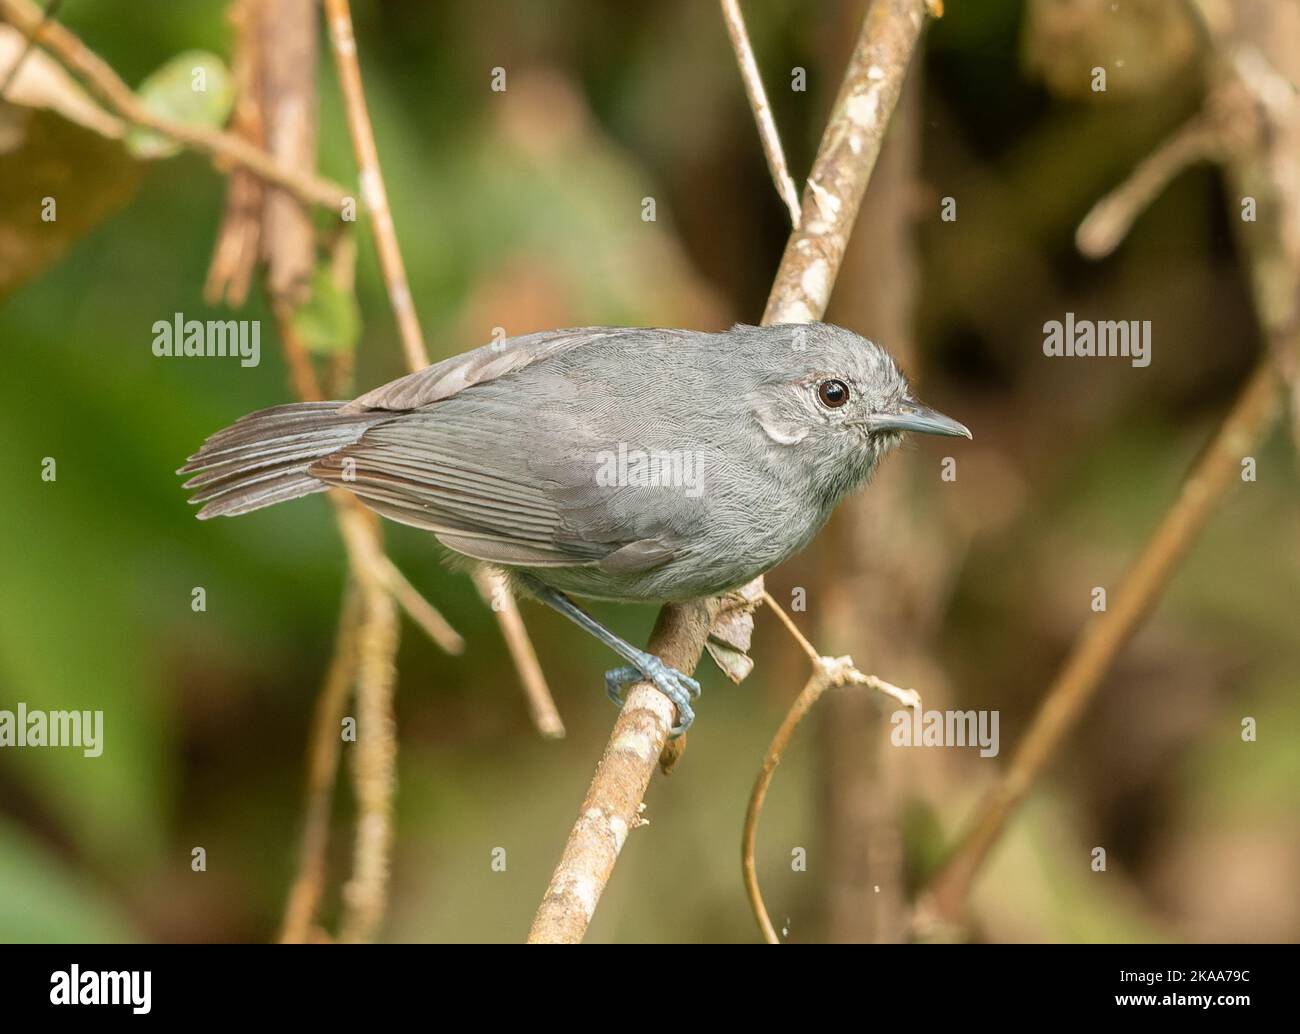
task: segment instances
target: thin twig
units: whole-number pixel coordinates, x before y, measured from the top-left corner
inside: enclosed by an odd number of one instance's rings
[[[780,940],[771,922],[763,901],[758,881],[755,856],[758,820],[776,768],[796,729],[828,688],[855,685],[866,686],[886,694],[904,706],[919,709],[920,699],[914,690],[903,690],[874,676],[864,675],[854,665],[850,657],[833,658],[817,656],[814,650],[812,674],[787,713],[769,747],[752,790],[747,810],[742,834],[741,855],[743,881],[754,915],[767,943],[779,944]],[[790,623],[789,627],[799,641],[806,642]]]
[[[409,370],[416,373],[430,364],[411,294],[392,217],[366,102],[348,0],[324,0],[324,10],[357,165],[362,197],[370,213],[376,247]],[[512,596],[508,606],[493,610],[531,702],[551,698]],[[546,717],[548,735],[554,735],[559,720],[556,714],[554,723]]]
[[[347,119],[355,151],[361,195],[370,213],[379,260],[409,368],[414,372],[427,367],[429,361],[413,303],[386,193],[370,118],[367,110],[348,0],[324,0],[324,9]]]
[[[349,577],[339,618],[332,661],[316,703],[310,738],[308,773],[297,875],[291,888],[280,937],[281,943],[305,943],[311,939],[313,920],[321,898],[325,877],[325,853],[329,837],[331,804],[342,741],[341,723],[350,689],[356,673],[358,632],[363,616],[361,597],[354,579]]]
[[[1216,126],[1202,115],[1197,115],[1179,129],[1138,165],[1123,183],[1096,203],[1080,224],[1076,232],[1076,246],[1082,254],[1093,259],[1103,258],[1114,251],[1139,215],[1148,207],[1178,173],[1197,161],[1213,158],[1220,149],[1221,136]]]
[[[227,182],[225,206],[204,285],[204,300],[214,306],[224,301],[235,309],[245,304],[257,264],[263,234],[265,183],[254,174],[239,166],[231,169]],[[257,0],[231,0],[226,16],[234,37],[230,67],[235,98],[228,126],[229,132],[265,149],[264,104],[287,102],[284,98],[265,98],[261,72],[263,64],[263,24],[259,15],[268,8]],[[316,92],[316,66],[303,72],[299,89]],[[315,148],[308,153],[314,168]]]
[[[390,869],[393,803],[396,780],[396,732],[393,707],[398,626],[396,603],[378,575],[383,556],[375,517],[348,496],[335,497],[338,517],[363,603],[364,614],[358,635],[356,743],[354,753],[353,780],[358,809],[352,875],[343,890],[344,914],[340,928],[340,940],[351,943],[371,941],[383,920]]]
[[[381,922],[386,898],[395,774],[396,738],[392,701],[399,630],[393,599],[400,596],[437,642],[453,645],[459,641],[429,604],[403,579],[384,552],[378,519],[349,494],[332,490],[330,496],[347,553],[356,597],[355,629],[349,630],[357,687],[358,712],[353,777],[358,810],[352,877],[345,887],[341,939],[370,940]],[[315,108],[315,64],[316,8],[312,0],[297,0],[240,12],[257,20],[243,40],[264,74],[244,79],[243,88],[258,87],[258,124],[265,122],[268,143],[297,167],[315,167],[315,130],[304,122]],[[310,220],[297,204],[286,206],[275,192],[263,197],[259,234],[266,263],[267,288],[291,378],[299,398],[318,401],[323,393],[307,348],[295,330],[293,312],[316,264],[314,235]],[[338,701],[325,686],[308,766],[312,785],[324,787],[309,803],[299,872],[287,905],[285,932],[301,938],[310,928],[320,896],[329,805],[339,758]],[[288,53],[297,56],[288,66],[267,67]]]
[[[566,735],[565,728],[545,679],[534,648],[528,636],[516,601],[504,580],[487,568],[481,567],[474,569],[473,580],[484,602],[496,613],[506,643],[518,673],[535,727],[542,736],[549,739],[561,739]]]
[[[383,583],[403,609],[442,650],[453,655],[461,655],[465,646],[464,640],[447,621],[405,576],[386,554],[379,557],[379,572]]]
[[[369,725],[365,750],[359,737],[354,783],[359,807],[352,879],[345,888],[345,914],[341,927],[344,940],[369,940],[381,921],[386,897],[391,841],[391,818],[395,788],[396,731],[391,709],[393,652],[396,648],[396,631],[385,638],[382,623],[374,640],[375,652],[369,666],[363,658],[358,686],[359,716]],[[389,207],[364,94],[348,0],[325,0],[324,13],[357,164],[361,196],[367,207],[390,302],[396,318],[408,368],[414,372],[430,364],[411,297]],[[368,608],[381,608],[384,619],[391,613],[393,600],[380,577],[367,586]],[[350,533],[352,554],[375,545],[359,521]]]
[[[43,24],[56,16],[62,0],[47,0],[40,22],[35,29],[25,35],[25,45],[0,82],[0,98],[5,97],[21,69],[34,47],[35,41],[35,34]]]
[[[175,122],[150,111],[104,60],[84,45],[77,36],[57,21],[42,22],[42,11],[30,0],[0,0],[0,14],[22,31],[29,34],[80,77],[121,117],[129,123],[163,135],[196,151],[246,167],[267,181],[283,187],[306,203],[340,211],[347,194],[340,186],[313,174],[305,174],[281,164],[240,136],[208,128]]]
[[[298,398],[303,401],[322,401],[324,396],[306,345],[297,331],[294,322],[292,307],[286,302],[272,300],[272,306],[282,350],[284,354],[291,385]]]
[[[324,11],[357,165],[362,198],[369,212],[378,256],[409,369],[415,373],[430,364],[410,291],[390,209],[365,96],[348,0],[324,0]],[[376,928],[382,912],[387,870],[387,850],[391,835],[386,825],[391,812],[391,764],[385,764],[382,755],[396,755],[396,742],[376,748],[367,778],[358,781],[359,796],[363,792],[372,814],[359,822],[356,872],[348,890],[353,916],[344,919],[344,929],[361,940]],[[531,667],[521,656],[519,645],[528,641],[517,611],[510,614],[494,609],[526,687],[531,690],[540,683],[540,693],[550,698],[533,654]],[[380,801],[382,779],[386,771],[390,779],[388,802]],[[361,711],[382,712],[383,700],[372,701],[368,708],[363,698]],[[421,605],[416,607],[427,619],[434,609],[416,593]],[[364,698],[368,684],[363,676],[358,693]],[[382,678],[373,682],[379,693],[386,691]],[[377,727],[391,732],[390,721]]]
[[[917,925],[921,930],[936,922],[958,922],[972,881],[1015,810],[1090,703],[1116,656],[1152,611],[1166,585],[1240,467],[1241,460],[1272,426],[1278,411],[1279,380],[1271,360],[1266,360],[1250,377],[1214,438],[1183,484],[1181,491],[1113,596],[1110,608],[1085,628],[1050,688],[1004,775],[981,802],[948,861],[931,882],[918,908]]]
[[[925,19],[926,5],[922,0],[876,0],[867,11],[803,198],[803,219],[787,244],[764,315],[764,323],[807,322],[823,315],[861,202]],[[574,943],[582,940],[629,830],[638,822],[642,800],[671,728],[674,708],[660,692],[643,681],[630,690],[532,926],[528,941]],[[647,646],[669,665],[689,674],[695,669],[722,602],[713,598],[663,607]]]
[[[800,631],[793,621],[765,588],[762,595],[763,600],[778,617],[801,648],[815,665],[822,657],[805,636]]]
[[[720,0],[723,16],[758,130],[770,173],[778,193],[788,209],[793,227],[797,228],[800,222],[801,210],[797,188],[789,172],[780,138],[766,94],[738,0]]]

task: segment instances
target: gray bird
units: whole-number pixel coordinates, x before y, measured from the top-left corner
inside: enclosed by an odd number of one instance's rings
[[[965,426],[918,403],[886,350],[846,329],[816,323],[762,327],[738,325],[725,332],[606,327],[557,330],[506,339],[442,361],[349,401],[296,403],[255,412],[211,436],[182,469],[202,519],[240,514],[334,487],[346,489],[384,517],[430,531],[448,550],[507,571],[515,584],[595,635],[629,663],[605,674],[607,692],[618,703],[626,686],[645,677],[678,707],[677,736],[694,720],[690,700],[700,693],[697,681],[616,636],[569,599],[569,594],[599,600],[662,603],[716,595],[744,584],[799,551],[820,530],[841,498],[867,481],[880,458],[899,443],[904,431],[971,437]]]

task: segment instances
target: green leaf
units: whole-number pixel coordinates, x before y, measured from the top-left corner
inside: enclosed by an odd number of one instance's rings
[[[327,266],[317,266],[313,275],[310,298],[294,313],[293,325],[308,350],[314,354],[326,355],[349,351],[355,348],[360,336],[361,322],[359,307],[353,292],[341,289],[334,281]]]
[[[137,91],[140,101],[154,114],[185,125],[217,128],[224,125],[233,106],[234,88],[230,73],[219,57],[203,51],[187,51],[177,55],[146,78]],[[128,133],[126,143],[131,152],[139,157],[153,159],[169,157],[181,151],[181,145],[166,137],[148,130],[134,129]]]

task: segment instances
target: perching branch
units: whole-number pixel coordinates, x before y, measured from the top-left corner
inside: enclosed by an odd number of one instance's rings
[[[927,5],[921,0],[875,0],[865,17],[803,197],[801,222],[787,244],[764,316],[764,323],[807,322],[823,315],[852,227],[925,19]],[[629,830],[639,822],[642,799],[673,722],[673,706],[651,684],[642,681],[630,690],[529,934],[529,942],[574,943],[582,939]],[[711,599],[663,607],[647,648],[672,666],[689,673],[695,669],[723,601]]]
[[[722,12],[757,127],[769,170],[778,193],[788,209],[793,227],[798,227],[801,213],[797,188],[789,172],[780,138],[748,35],[738,0],[720,0]]]
[[[238,135],[176,122],[151,112],[105,61],[91,50],[73,33],[57,21],[44,21],[44,12],[31,0],[0,0],[0,12],[7,20],[48,50],[98,94],[121,118],[134,125],[163,135],[194,150],[247,168],[268,182],[284,187],[305,203],[339,211],[348,194],[340,186],[313,174],[305,174],[281,164],[265,152]]]
[[[1218,95],[1228,99],[1223,105],[1237,113],[1239,145],[1228,150],[1225,160],[1229,184],[1236,189],[1228,211],[1248,260],[1256,316],[1266,337],[1273,361],[1288,389],[1293,447],[1300,453],[1300,179],[1296,157],[1300,150],[1300,51],[1293,45],[1300,31],[1300,7],[1274,4],[1261,13],[1239,3],[1230,7],[1242,38],[1229,45],[1225,36],[1214,35],[1214,21],[1207,21],[1218,44],[1215,72],[1219,82]],[[1248,198],[1257,209],[1255,223],[1246,222],[1242,206]]]
[[[674,704],[648,682],[639,682],[630,689],[563,852],[528,936],[529,943],[577,943],[582,940],[629,831],[641,824],[641,809],[645,792],[674,720]],[[685,671],[696,665],[713,621],[720,610],[720,600],[708,599],[686,606],[662,608],[651,636],[651,649],[669,665]]]

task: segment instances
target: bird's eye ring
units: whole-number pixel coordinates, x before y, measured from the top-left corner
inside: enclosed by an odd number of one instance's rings
[[[831,379],[820,382],[817,391],[819,400],[826,406],[833,409],[839,408],[846,404],[850,396],[850,391],[846,384],[839,380]]]

